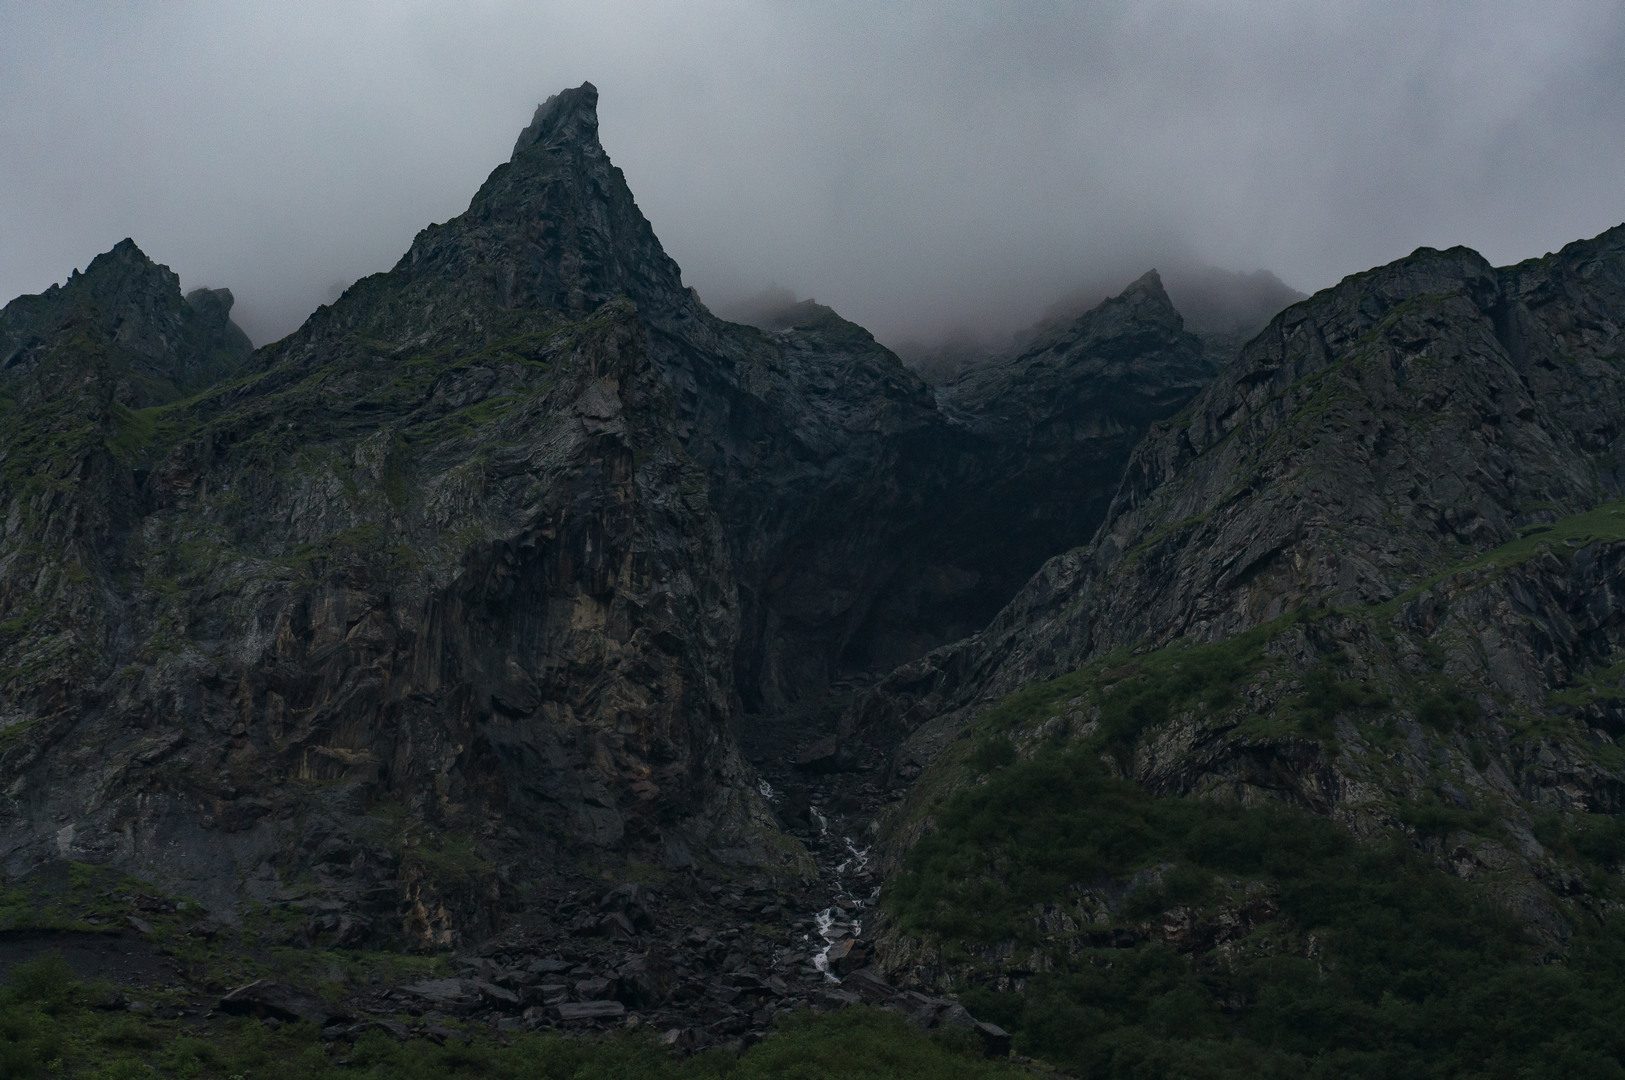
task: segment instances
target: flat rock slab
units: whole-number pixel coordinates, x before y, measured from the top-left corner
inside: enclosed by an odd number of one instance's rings
[[[477,980],[474,985],[477,992],[482,999],[488,1003],[495,1005],[510,1005],[517,1006],[520,1002],[519,996],[507,989],[493,983],[481,980]]]
[[[617,1019],[626,1016],[626,1009],[622,1003],[614,1001],[564,1002],[555,1007],[560,1020],[566,1022],[593,1019]]]
[[[468,1002],[478,998],[478,990],[476,981],[456,978],[427,979],[399,988],[404,992],[432,1001],[447,1002]]]
[[[989,1022],[977,1021],[973,1028],[982,1039],[984,1053],[989,1057],[1009,1057],[1012,1046],[1012,1038],[1003,1028]]]

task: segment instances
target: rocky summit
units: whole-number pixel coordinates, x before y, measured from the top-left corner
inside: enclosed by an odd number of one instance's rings
[[[737,1068],[847,1045],[881,1057],[902,1045],[924,1075],[1538,1075],[1537,1067],[1625,1069],[1625,956],[1620,564],[1625,554],[1625,227],[1500,270],[1467,249],[1423,250],[1287,307],[1236,352],[1234,326],[1193,334],[1154,270],[1090,310],[1048,319],[1009,349],[929,386],[863,329],[815,301],[783,302],[748,325],[718,319],[684,283],[600,142],[595,88],[587,83],[543,103],[461,216],[422,231],[392,270],[360,280],[286,339],[255,351],[231,321],[229,290],[191,292],[126,239],[64,284],[0,310],[0,962],[22,970],[6,1000],[48,1018],[97,1014],[72,974],[109,980],[101,1011],[140,1013],[72,1045],[157,1049],[155,1030],[230,1041],[217,1060],[163,1058],[177,1076],[243,1073],[270,1038],[312,1053],[306,1072],[409,1068],[397,1041],[457,1054],[638,1054],[648,1076],[705,1047],[762,1043]],[[539,1042],[528,1031],[657,1030],[649,1044]]]

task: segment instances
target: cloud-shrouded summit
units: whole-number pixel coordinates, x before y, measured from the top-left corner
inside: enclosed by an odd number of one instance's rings
[[[664,246],[705,301],[722,308],[774,285],[830,305],[891,343],[1005,337],[1069,295],[1109,296],[1155,265],[1178,301],[1174,267],[1265,270],[1306,291],[1422,246],[1471,245],[1499,264],[1538,254],[1625,220],[1625,14],[1594,4],[1282,6],[1139,3],[1094,9],[1080,6],[596,5],[591,9],[497,3],[473,9],[134,5],[110,10],[9,6],[0,17],[0,300],[44,290],[126,235],[180,275],[185,287],[230,287],[237,319],[259,343],[284,335],[349,282],[392,265],[424,223],[457,216],[542,94],[591,79],[601,95],[602,136]]]
[[[597,105],[599,96],[596,88],[590,81],[555,94],[538,106],[529,125],[523,130],[516,141],[511,160],[517,160],[527,149],[554,139],[580,144],[596,137],[598,129]]]

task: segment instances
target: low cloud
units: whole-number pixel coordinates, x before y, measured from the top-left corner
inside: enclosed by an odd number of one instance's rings
[[[1037,319],[1060,298],[1125,284],[1150,266],[1268,270],[1307,291],[1424,245],[1468,244],[1504,264],[1625,221],[1625,13],[1609,4],[1371,4],[1347,5],[1136,3],[1119,5],[611,4],[572,7],[495,2],[458,6],[138,4],[113,8],[11,4],[0,12],[0,298],[43,289],[128,234],[190,285],[229,285],[240,321],[258,343],[290,331],[341,282],[390,267],[423,225],[457,215],[545,95],[590,78],[601,90],[602,139],[690,284],[721,308],[773,284],[831,305],[889,342],[998,339]]]

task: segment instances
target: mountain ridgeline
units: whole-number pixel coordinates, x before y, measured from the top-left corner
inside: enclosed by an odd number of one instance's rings
[[[1211,281],[1193,334],[1154,271],[1089,310],[1050,317],[1007,350],[926,383],[863,329],[816,302],[782,302],[747,325],[717,318],[684,283],[598,140],[597,91],[589,83],[548,99],[460,216],[422,231],[392,270],[360,280],[286,339],[254,351],[229,319],[229,291],[191,292],[126,239],[65,284],[0,310],[0,864],[13,891],[116,872],[206,910],[210,929],[331,956],[485,949],[466,974],[355,1008],[509,1010],[516,1026],[688,1009],[688,1049],[762,1030],[782,1002],[884,1001],[926,1027],[977,1030],[1081,1075],[1547,1075],[1539,1069],[1625,1076],[1625,925],[1625,680],[1625,226],[1507,269],[1464,249],[1422,250],[1261,318],[1261,305],[1298,298],[1272,277]],[[881,920],[808,967],[810,927],[784,905],[874,859]],[[262,996],[258,1015],[310,1016]]]

